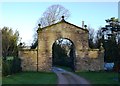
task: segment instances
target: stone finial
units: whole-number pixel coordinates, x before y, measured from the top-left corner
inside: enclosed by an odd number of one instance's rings
[[[62,21],[66,21],[64,19],[64,16],[62,16]]]
[[[84,25],[85,29],[87,29],[87,25]]]
[[[64,19],[64,16],[62,16],[62,19]]]
[[[38,25],[40,29],[41,24],[38,24]]]
[[[41,24],[38,24],[38,28],[37,32],[40,31],[42,31]]]
[[[100,52],[102,50],[104,50],[103,45],[103,43],[100,43],[100,50],[99,48]]]

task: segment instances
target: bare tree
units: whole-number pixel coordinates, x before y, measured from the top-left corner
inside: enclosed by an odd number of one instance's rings
[[[66,20],[70,15],[70,14],[69,10],[68,10],[62,6],[58,4],[57,5],[53,5],[47,8],[45,12],[44,12],[42,16],[39,20],[38,23],[40,23],[42,28],[43,27],[44,27],[55,23],[61,20],[61,16],[65,16],[64,17]]]
[[[95,32],[93,28],[89,27],[88,26],[89,34],[89,46],[90,48],[94,48],[95,47],[94,44],[94,40]]]
[[[95,40],[95,47],[99,49],[101,47],[102,37],[102,32],[101,28],[103,27],[100,26],[97,31],[96,33]]]
[[[69,10],[68,10],[62,6],[58,4],[54,5],[53,5],[47,8],[46,10],[42,15],[38,21],[38,24],[41,24],[41,27],[49,26],[50,25],[56,23],[60,21],[62,16],[64,16],[64,19],[68,19],[70,15],[70,14]],[[35,48],[37,43],[36,44],[37,40],[37,34],[35,31],[33,43],[31,48]],[[36,32],[37,28],[37,26],[35,29]]]

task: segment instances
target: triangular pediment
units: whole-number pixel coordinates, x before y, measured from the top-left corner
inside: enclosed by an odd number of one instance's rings
[[[80,29],[84,31],[88,32],[88,30],[78,26],[68,22],[64,20],[62,20],[54,24],[41,28],[38,29],[38,31],[41,31],[47,29],[47,28],[55,26],[59,24],[64,23],[68,25],[70,25],[76,27],[78,29]]]

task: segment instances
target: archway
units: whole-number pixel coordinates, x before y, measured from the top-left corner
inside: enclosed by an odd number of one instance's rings
[[[75,56],[76,58],[75,53],[75,48],[74,44],[70,39],[66,38],[59,38],[61,39],[57,39],[53,44],[52,49],[52,66],[63,66],[68,67],[72,69],[72,71],[75,71]]]
[[[73,44],[71,47],[70,51],[67,55],[69,56],[69,60],[67,62],[65,59],[65,63],[66,61],[68,65],[70,62],[70,65],[69,65],[72,69],[76,71],[83,70],[98,70],[102,69],[104,60],[100,57],[103,57],[104,53],[103,53],[104,51],[97,50],[93,50],[89,49],[88,42],[88,35],[89,31],[87,29],[83,28],[80,27],[68,22],[63,19],[61,21],[56,23],[49,26],[48,26],[41,28],[40,25],[37,31],[38,35],[38,42],[35,49],[24,49],[19,51],[19,56],[22,60],[22,70],[26,71],[30,70],[45,71],[51,71],[52,65],[54,66],[55,56],[55,52],[53,51],[58,51],[57,49],[55,50],[54,48],[55,44],[55,40],[59,38],[66,38]],[[62,61],[64,61],[63,59]]]

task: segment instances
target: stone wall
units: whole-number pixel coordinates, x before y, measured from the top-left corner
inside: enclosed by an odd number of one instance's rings
[[[52,65],[52,47],[55,41],[59,39],[60,38],[66,38],[73,42],[73,43],[75,47],[75,56],[76,54],[75,63],[76,71],[90,70],[92,71],[96,70],[100,70],[103,69],[103,60],[104,62],[103,55],[103,51],[95,50],[90,50],[88,44],[88,32],[87,30],[74,25],[64,21],[65,22],[60,22],[56,24],[54,24],[50,26],[40,29],[38,29],[38,44],[37,49],[33,50],[28,49],[24,49],[20,51],[19,50],[19,55],[22,60],[22,69],[25,71],[36,71],[37,69],[37,57],[38,59],[38,71],[51,71]]]
[[[55,41],[59,39],[60,38],[66,38],[73,42],[75,46],[76,54],[79,54],[79,50],[84,50],[88,49],[88,31],[84,30],[81,28],[68,23],[62,22],[58,24],[57,24],[44,28],[42,28],[42,32],[40,29],[38,32],[38,50],[39,66],[39,71],[49,71],[51,69],[52,65],[52,47]]]
[[[87,55],[86,52],[81,51],[81,55],[78,56],[80,57],[76,57],[76,71],[97,71],[105,69],[104,68],[104,56],[103,58],[104,54],[104,51],[102,51],[104,50],[100,51],[96,49],[94,50],[88,50]]]
[[[85,51],[81,50],[78,56],[76,56],[75,65],[76,71],[94,71],[103,70],[104,66],[103,63],[104,65],[104,60],[103,55],[104,57],[104,51],[100,51],[96,49],[92,49],[92,50]],[[33,50],[28,49],[24,49],[20,51],[19,52],[19,56],[22,61],[22,65],[20,66],[22,66],[22,70],[25,71],[37,71],[37,49]],[[47,59],[47,61],[50,61],[51,63],[50,63],[48,63],[45,67],[42,65],[46,65],[44,64],[46,63],[40,63],[41,60],[42,59],[42,61],[44,62],[46,59],[41,58],[40,60],[39,58],[38,61],[39,72],[40,71],[50,71],[51,69],[51,67],[50,64],[51,66],[52,61],[50,60],[52,59],[48,58]],[[49,68],[49,70],[45,70],[48,68]],[[41,66],[41,70],[40,68]]]
[[[37,69],[37,50],[35,49],[23,49],[19,51],[19,56],[21,60],[21,66],[23,71],[36,71]]]

